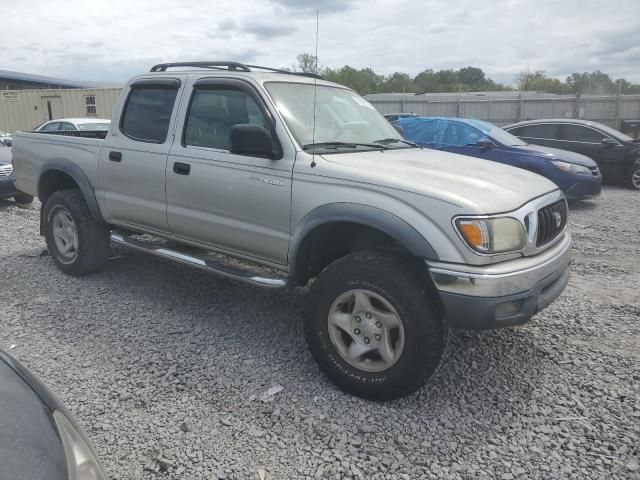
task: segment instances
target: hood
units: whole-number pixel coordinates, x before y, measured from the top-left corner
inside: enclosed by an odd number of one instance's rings
[[[524,152],[535,154],[540,156],[548,160],[560,160],[569,163],[575,164],[586,167],[596,167],[597,165],[595,161],[584,155],[566,150],[559,149],[543,146],[530,144],[525,146],[511,146],[509,148]]]
[[[52,418],[52,412],[36,392],[6,361],[0,353],[0,431],[0,449],[2,460],[0,464],[0,479],[45,478],[53,480],[67,480],[65,453]]]
[[[341,174],[358,181],[363,181],[440,199],[464,208],[470,213],[491,214],[515,210],[532,199],[558,189],[555,184],[543,177],[525,170],[482,159],[429,149],[410,148],[352,153],[328,154],[323,155],[324,160],[343,166]]]

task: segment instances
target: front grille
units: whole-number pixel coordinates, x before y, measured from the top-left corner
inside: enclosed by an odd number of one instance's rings
[[[12,165],[8,164],[4,165],[0,165],[0,177],[5,177],[10,176],[13,170]]]
[[[548,243],[558,236],[558,234],[562,232],[566,225],[567,219],[567,207],[564,200],[561,200],[542,208],[538,212],[538,220],[537,241],[536,245],[539,247]]]

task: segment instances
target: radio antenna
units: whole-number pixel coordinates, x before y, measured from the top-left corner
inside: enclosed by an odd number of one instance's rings
[[[319,27],[319,9],[316,12],[316,28],[315,51],[314,82],[313,112],[313,117],[312,140],[313,147],[312,154],[312,161],[310,165],[312,168],[316,166],[315,157],[315,141],[316,119],[317,91],[317,85],[318,65],[318,49]]]

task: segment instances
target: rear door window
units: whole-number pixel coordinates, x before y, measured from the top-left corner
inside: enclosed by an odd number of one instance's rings
[[[68,131],[72,131],[76,130],[75,126],[72,124],[68,122],[61,122],[60,126],[60,130]]]
[[[559,138],[563,140],[587,143],[599,143],[607,136],[593,129],[578,125],[564,124],[560,125],[559,134]]]
[[[509,130],[509,132],[516,136],[521,137],[544,139],[558,139],[557,125],[553,124],[538,124],[536,125],[528,125]]]
[[[41,130],[44,131],[55,131],[59,130],[60,124],[60,122],[53,122],[45,125]]]
[[[149,86],[132,88],[123,112],[120,124],[120,131],[133,140],[160,144],[165,142],[178,89],[151,85]]]

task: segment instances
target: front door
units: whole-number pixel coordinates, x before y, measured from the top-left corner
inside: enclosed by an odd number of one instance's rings
[[[261,126],[272,132],[272,137],[277,138],[274,118],[270,114],[262,98],[245,82],[212,78],[195,81],[190,101],[184,103],[180,117],[184,119],[175,136],[182,135],[182,142],[176,140],[170,151],[167,169],[167,215],[169,226],[174,235],[226,251],[256,258],[278,264],[285,265],[290,233],[290,217],[291,185],[294,156],[288,153],[278,160],[230,153],[230,129],[237,124],[252,124]]]
[[[62,102],[60,96],[41,96],[41,105],[42,117],[43,121],[48,121],[59,118],[63,118]]]
[[[607,135],[597,130],[587,126],[572,124],[563,124],[559,126],[559,137],[562,141],[562,145],[558,148],[563,148],[586,155],[596,161],[604,174],[608,174],[617,173],[617,168],[625,154],[624,147]],[[605,139],[614,140],[611,144],[602,141]]]
[[[176,79],[153,78],[153,81],[142,80],[132,84],[122,111],[121,118],[112,128],[100,152],[99,163],[100,172],[98,198],[101,203],[100,207],[107,222],[128,226],[139,226],[145,229],[161,232],[167,232],[165,180],[168,154],[170,146],[173,141],[172,128],[175,118],[174,107],[181,82]]]
[[[476,145],[477,141],[488,136],[478,129],[456,121],[451,121],[443,120],[443,127],[440,142],[442,149],[451,152],[493,161],[504,162],[504,157],[496,144],[494,148],[482,148]]]

